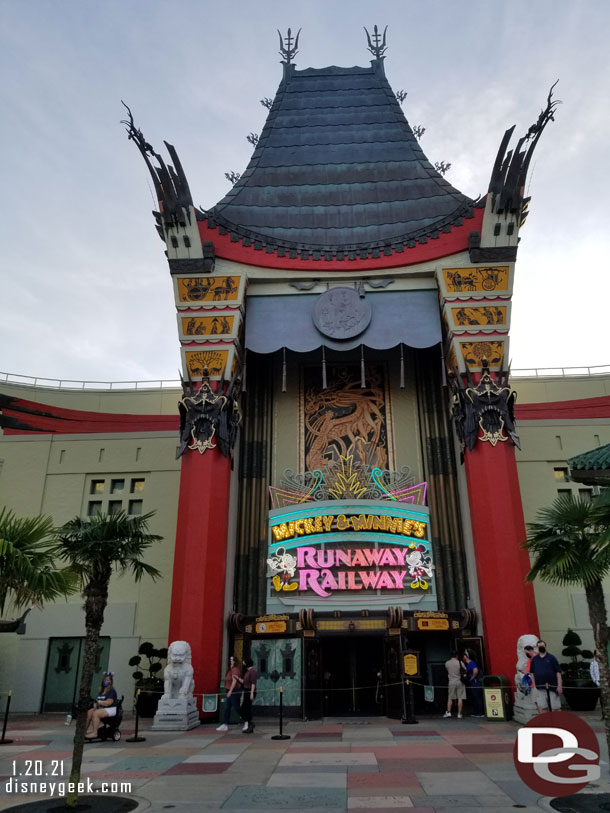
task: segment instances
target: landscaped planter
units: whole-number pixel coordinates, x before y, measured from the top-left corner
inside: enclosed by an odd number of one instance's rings
[[[564,681],[563,686],[563,693],[570,708],[574,711],[591,711],[595,709],[600,693],[599,688],[590,680],[577,680]]]
[[[141,690],[137,700],[137,709],[140,717],[146,718],[150,718],[154,717],[157,711],[158,703],[161,696],[161,692],[156,692]]]

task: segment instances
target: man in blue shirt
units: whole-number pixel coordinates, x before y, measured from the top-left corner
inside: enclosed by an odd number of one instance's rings
[[[534,683],[535,690],[534,695],[539,714],[548,711],[556,711],[561,709],[560,695],[563,693],[561,669],[555,656],[548,652],[545,640],[539,640],[536,646],[538,654],[533,657],[530,662],[530,670]],[[549,697],[551,706],[549,710]],[[547,694],[547,685],[549,690]]]

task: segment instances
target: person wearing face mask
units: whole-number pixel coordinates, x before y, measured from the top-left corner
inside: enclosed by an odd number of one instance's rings
[[[113,673],[107,671],[103,676],[99,693],[92,708],[87,712],[87,726],[85,739],[96,739],[98,735],[98,730],[104,717],[111,717],[116,716],[118,703],[117,693],[113,687]]]
[[[560,695],[563,693],[561,669],[555,656],[548,652],[545,640],[539,640],[536,647],[538,652],[530,661],[530,673],[533,679],[535,691],[534,695],[539,714],[548,711],[557,711],[561,709]],[[547,685],[549,690],[547,693]]]

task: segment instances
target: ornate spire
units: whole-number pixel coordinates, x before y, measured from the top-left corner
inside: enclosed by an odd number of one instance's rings
[[[366,33],[368,45],[368,49],[370,52],[376,59],[381,60],[385,58],[384,54],[387,49],[386,40],[387,24],[385,27],[382,35],[379,34],[378,26],[376,24],[373,29],[373,33],[372,38],[365,26],[364,29]]]
[[[299,37],[301,29],[300,28],[294,39],[290,28],[288,28],[287,35],[283,38],[278,28],[278,32],[280,43],[280,49],[279,53],[282,58],[282,64],[289,66],[298,52],[298,47]]]

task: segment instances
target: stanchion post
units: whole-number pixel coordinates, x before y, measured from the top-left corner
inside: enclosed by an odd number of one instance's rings
[[[279,690],[280,694],[279,703],[279,734],[271,736],[271,739],[276,740],[285,740],[290,739],[290,736],[283,734],[283,686],[280,686]]]
[[[411,725],[414,724],[418,724],[419,722],[414,715],[413,683],[407,677],[406,682],[408,687],[409,697],[409,709],[407,717],[403,716],[402,723]]]
[[[6,745],[12,743],[13,741],[12,739],[8,739],[5,737],[10,707],[12,694],[12,690],[9,690],[7,700],[3,724],[2,735],[0,739],[0,745]]]
[[[140,737],[138,729],[139,729],[139,715],[138,702],[141,690],[138,688],[136,692],[136,702],[135,707],[136,711],[135,718],[135,729],[134,736],[126,739],[126,742],[132,743],[135,742],[143,742],[147,738]]]

